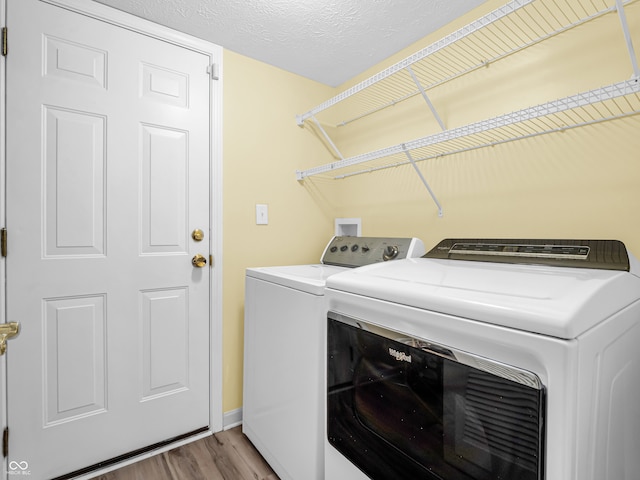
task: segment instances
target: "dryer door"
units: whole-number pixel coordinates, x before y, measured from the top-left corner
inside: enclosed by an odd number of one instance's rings
[[[543,421],[544,389],[534,374],[432,343],[424,339],[402,338],[396,333],[330,312],[328,320],[327,383],[327,432],[329,443],[372,479],[402,479],[415,478],[449,480],[487,480],[504,479],[543,480]]]

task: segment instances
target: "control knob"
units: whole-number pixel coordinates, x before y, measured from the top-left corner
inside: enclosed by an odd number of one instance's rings
[[[390,245],[386,247],[385,248],[383,252],[383,260],[386,261],[396,258],[399,252],[398,247],[394,245]]]

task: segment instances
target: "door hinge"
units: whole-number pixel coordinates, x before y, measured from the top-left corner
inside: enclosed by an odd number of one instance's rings
[[[2,228],[1,230],[0,228],[0,254],[3,258],[7,256],[7,230],[6,228]]]
[[[3,456],[4,458],[8,457],[9,443],[9,430],[7,426],[4,430],[3,435],[3,443],[2,448]]]
[[[217,63],[211,63],[207,68],[207,72],[210,76],[212,80],[219,80],[219,67]]]
[[[7,56],[8,50],[8,38],[7,27],[3,27],[1,32],[2,40],[2,56]]]

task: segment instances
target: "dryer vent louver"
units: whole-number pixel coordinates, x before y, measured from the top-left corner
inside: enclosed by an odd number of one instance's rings
[[[488,375],[470,368],[466,374],[466,384],[463,394],[455,394],[455,423],[446,425],[444,430],[450,432],[453,442],[451,454],[466,458],[471,469],[495,470],[495,465],[503,460],[516,465],[531,472],[536,472],[540,463],[538,456],[540,437],[538,413],[539,409],[539,391],[496,376]]]

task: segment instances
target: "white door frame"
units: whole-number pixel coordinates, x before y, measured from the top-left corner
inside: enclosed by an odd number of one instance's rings
[[[210,156],[211,173],[210,184],[210,250],[213,260],[210,275],[211,292],[210,297],[210,428],[213,433],[223,430],[222,391],[222,229],[222,146],[222,48],[215,44],[198,39],[93,1],[81,0],[39,0],[60,7],[192,50],[208,56],[212,65],[216,64],[218,79],[210,81],[210,123],[211,127]],[[6,124],[6,61],[5,57],[0,57],[0,94],[3,100],[0,104],[0,227],[4,227],[6,220],[5,192],[6,188],[6,140],[5,136]],[[1,356],[0,361],[0,434],[7,425],[6,396],[6,356]],[[11,320],[6,318],[6,259],[0,256],[0,324]],[[0,0],[0,26],[6,26],[6,0]],[[9,29],[8,51],[11,56],[11,34]]]

